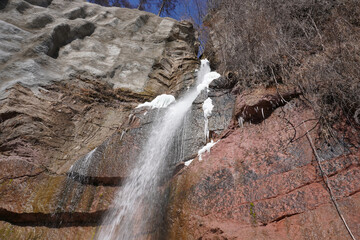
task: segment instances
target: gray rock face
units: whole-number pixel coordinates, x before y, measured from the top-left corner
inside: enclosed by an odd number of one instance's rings
[[[4,0],[0,2],[0,10],[1,10],[6,7],[7,3],[8,5],[8,0]]]
[[[5,90],[16,83],[35,87],[46,84],[79,74],[100,78],[112,84],[115,89],[126,89],[151,96],[173,89],[179,90],[182,86],[179,78],[175,76],[174,71],[181,64],[183,69],[192,68],[196,62],[194,39],[191,25],[187,23],[179,23],[172,19],[166,18],[160,18],[152,14],[135,10],[116,8],[105,8],[79,0],[74,1],[52,0],[12,0],[1,10],[0,19],[1,23],[0,30],[1,43],[0,47],[1,75],[0,90],[1,96],[5,96]],[[175,77],[179,80],[174,82]]]
[[[47,7],[51,4],[52,0],[24,0],[27,2],[31,4],[36,5],[42,7]]]
[[[219,88],[211,88],[211,84],[208,92],[204,89],[193,104],[191,112],[188,117],[184,135],[186,136],[184,141],[185,155],[182,160],[185,161],[196,157],[199,150],[211,140],[219,137],[220,133],[229,126],[232,116],[235,97],[231,94],[231,90],[218,87]],[[210,98],[214,107],[211,115],[208,120],[209,139],[206,139],[204,130],[205,124],[205,119],[202,105],[207,98]],[[224,78],[220,78],[213,81],[219,81]]]

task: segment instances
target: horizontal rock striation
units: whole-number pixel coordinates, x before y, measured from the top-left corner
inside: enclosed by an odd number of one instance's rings
[[[178,22],[169,18],[161,18],[149,13],[136,10],[102,7],[79,0],[74,1],[52,0],[11,0],[0,3],[0,198],[0,239],[21,239],[28,238],[51,239],[91,239],[101,222],[101,215],[108,210],[114,195],[127,175],[128,168],[136,157],[146,122],[140,124],[122,140],[122,133],[129,130],[129,115],[134,114],[133,109],[140,103],[151,100],[161,93],[169,93],[178,96],[194,82],[198,61],[196,57],[197,43],[192,25],[186,22]],[[94,158],[85,166],[82,161],[96,148]],[[105,156],[109,161],[102,161]]]
[[[101,219],[105,212],[106,211],[99,211],[91,213],[87,213],[67,212],[46,214],[42,213],[19,213],[11,212],[5,209],[0,209],[0,215],[2,220],[18,226],[45,226],[51,228],[60,228],[74,226],[98,226],[98,223]]]

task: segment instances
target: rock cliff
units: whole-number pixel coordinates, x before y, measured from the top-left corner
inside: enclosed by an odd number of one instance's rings
[[[198,62],[196,55],[197,48],[194,29],[191,24],[167,18],[160,18],[150,13],[135,10],[116,8],[106,8],[80,1],[9,0],[1,3],[0,14],[0,166],[0,239],[91,239],[99,226],[102,214],[109,208],[113,194],[119,187],[126,170],[126,163],[117,158],[134,161],[136,148],[129,150],[129,145],[138,145],[142,138],[141,133],[127,134],[123,142],[130,142],[124,149],[121,144],[122,133],[134,118],[128,118],[133,108],[140,103],[150,100],[162,93],[168,93],[176,96],[193,83]],[[92,152],[95,160],[106,159],[107,163],[91,160],[87,165],[75,163],[88,159]]]
[[[274,89],[258,89],[236,94],[233,119],[227,130],[223,131],[211,152],[194,161],[174,177],[169,185],[170,191],[168,214],[168,239],[351,239],[331,199],[328,188],[325,184],[309,140],[314,141],[318,139],[317,130],[318,125],[312,109],[291,89],[280,89],[280,93]],[[344,135],[341,142],[335,143],[330,146],[318,144],[315,150],[321,159],[321,164],[339,208],[353,234],[358,238],[360,234],[359,203],[360,205],[359,182],[359,136],[342,124],[337,130]],[[284,97],[284,102],[279,104],[282,100],[280,96]],[[307,132],[311,133],[307,139]]]
[[[101,218],[111,207],[115,192],[119,191],[140,151],[142,145],[161,109],[137,108],[138,104],[154,99],[157,95],[165,93],[179,97],[194,84],[198,67],[196,34],[191,24],[136,10],[102,7],[79,0],[10,0],[0,2],[0,239],[93,239],[101,227]],[[343,121],[334,126],[338,141],[325,143],[318,136],[318,120],[314,112],[297,88],[291,86],[261,87],[241,91],[232,75],[215,79],[208,88],[199,94],[173,143],[173,148],[168,158],[168,176],[159,190],[164,196],[164,205],[158,210],[160,218],[143,237],[149,239],[349,239],[349,235],[333,203],[318,164],[319,159],[341,213],[355,236],[360,239],[360,138],[357,132]],[[214,107],[208,121],[209,138],[205,137],[203,103],[210,98]],[[216,144],[199,158],[198,151],[212,139]],[[214,66],[222,66],[216,57],[218,45],[213,42]]]

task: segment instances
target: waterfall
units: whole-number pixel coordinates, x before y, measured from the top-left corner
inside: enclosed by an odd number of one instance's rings
[[[185,95],[159,114],[157,121],[153,122],[153,127],[150,135],[145,143],[137,161],[129,176],[115,198],[111,211],[107,215],[104,220],[104,224],[97,237],[100,240],[124,240],[137,239],[141,238],[141,234],[146,233],[147,223],[154,217],[153,214],[156,204],[159,204],[159,186],[164,172],[167,165],[166,159],[170,152],[173,145],[176,134],[180,131],[186,115],[199,93],[199,85],[203,90],[214,78],[214,74],[209,76],[210,70],[209,62],[202,59],[200,68],[198,72],[197,83],[198,88],[191,89]]]

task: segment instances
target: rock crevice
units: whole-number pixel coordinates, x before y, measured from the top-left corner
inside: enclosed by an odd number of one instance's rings
[[[9,211],[5,209],[0,208],[0,220],[5,221],[17,226],[28,227],[35,227],[44,226],[50,228],[78,227],[85,226],[98,226],[102,216],[107,212],[105,211],[100,211],[88,213],[82,212],[83,213],[75,212],[70,212],[52,213],[48,214],[44,213],[18,213]]]

